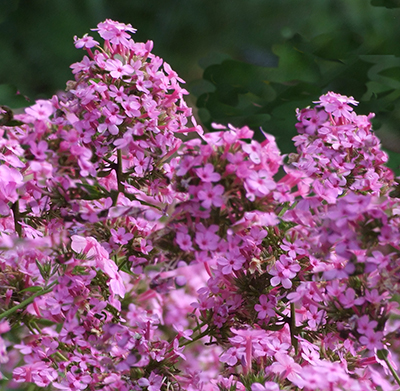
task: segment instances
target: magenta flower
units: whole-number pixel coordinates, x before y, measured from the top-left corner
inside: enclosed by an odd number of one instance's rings
[[[339,299],[340,303],[342,304],[344,308],[350,308],[354,306],[355,305],[362,305],[365,299],[362,297],[360,297],[356,299],[356,294],[353,288],[347,288],[345,292],[345,293],[340,294]]]
[[[91,48],[99,44],[94,38],[90,36],[89,37],[87,33],[81,38],[76,37],[78,36],[74,36],[74,43],[76,48]]]
[[[118,79],[122,78],[124,76],[128,76],[133,74],[134,73],[134,69],[128,64],[122,64],[121,60],[115,59],[107,59],[105,63],[105,69],[110,72],[110,74],[113,78]]]
[[[195,170],[199,178],[204,182],[216,182],[220,180],[222,175],[218,174],[220,173],[214,172],[214,167],[211,163],[207,163],[204,167],[201,167]]]
[[[222,257],[222,256],[217,259],[217,263],[222,267],[222,273],[224,274],[228,274],[232,273],[233,270],[238,270],[242,268],[244,261],[245,263],[245,259],[239,252],[239,254],[235,252],[234,253],[228,252],[225,257]]]
[[[237,347],[232,347],[222,354],[220,358],[220,362],[226,363],[227,365],[232,366],[236,365],[236,363],[244,357],[246,352],[245,348],[243,347],[235,348]]]
[[[299,264],[295,262],[291,258],[281,254],[279,261],[276,262],[274,266],[268,273],[275,277],[271,277],[271,285],[276,286],[280,284],[286,289],[290,289],[292,285],[291,279],[295,277],[297,273],[301,268]]]
[[[302,367],[298,364],[294,362],[293,358],[287,354],[281,353],[276,353],[274,357],[277,361],[272,364],[270,368],[272,372],[281,374],[285,378],[291,381],[298,386],[303,387],[303,382],[300,375],[302,371]]]
[[[267,296],[263,294],[263,295],[260,296],[259,300],[260,304],[256,304],[254,308],[258,313],[258,319],[264,319],[268,316],[271,317],[275,315],[275,311],[274,310],[276,303],[272,301],[272,303]]]
[[[148,391],[160,391],[161,387],[163,383],[163,378],[159,375],[158,375],[153,372],[152,371],[148,379],[144,378],[142,378],[138,380],[138,384],[142,387],[147,387]]]
[[[203,225],[199,225],[198,228],[198,232],[196,232],[195,241],[201,250],[209,250],[213,251],[217,249],[219,242],[221,238],[214,232],[218,231],[219,227],[215,225],[211,225],[207,230]]]
[[[36,119],[39,120],[43,121],[48,120],[55,110],[51,102],[44,100],[37,100],[35,104],[32,106],[25,109],[25,112]]]
[[[126,228],[121,227],[117,229],[119,230],[118,231],[114,231],[116,230],[112,228],[110,230],[111,236],[114,242],[118,244],[124,245],[126,244],[133,238],[133,234],[128,232],[128,234],[125,229]]]
[[[138,31],[129,24],[125,24],[108,19],[105,22],[99,23],[97,28],[92,31],[98,31],[99,35],[104,39],[109,41],[113,44],[120,44],[124,46],[129,46],[129,42],[130,36],[127,32],[134,33]]]
[[[279,385],[273,382],[268,381],[263,385],[259,383],[253,383],[251,386],[251,391],[280,391]]]
[[[211,183],[204,183],[200,190],[199,190],[197,195],[200,201],[203,208],[207,209],[211,207],[211,206],[220,207],[224,204],[224,198],[221,196],[224,194],[225,190],[223,186],[219,184],[213,187]]]
[[[182,251],[193,251],[192,242],[190,235],[182,232],[178,232],[176,235],[176,241]]]

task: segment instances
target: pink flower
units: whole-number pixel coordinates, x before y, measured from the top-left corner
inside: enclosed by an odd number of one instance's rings
[[[362,297],[356,299],[355,291],[351,288],[347,288],[344,294],[340,294],[339,299],[340,303],[342,304],[344,308],[350,308],[354,306],[355,305],[361,305],[366,300]]]
[[[222,176],[218,173],[214,172],[214,167],[211,163],[207,163],[204,167],[201,167],[195,170],[197,175],[204,182],[216,182],[220,180]]]
[[[263,294],[263,295],[260,296],[259,300],[260,304],[256,304],[254,308],[258,313],[258,319],[264,319],[268,316],[271,317],[275,315],[275,310],[274,312],[275,305],[276,303],[269,301],[267,296]]]
[[[50,101],[44,100],[37,100],[35,104],[32,106],[25,109],[25,112],[35,118],[35,119],[43,121],[48,120],[55,110],[53,106]]]
[[[74,43],[76,48],[83,48],[83,47],[87,48],[91,48],[97,45],[99,45],[99,42],[95,41],[93,37],[89,36],[87,35],[89,34],[85,34],[82,38],[77,38],[77,36],[74,36]]]
[[[299,364],[295,363],[292,357],[287,354],[281,353],[276,353],[274,357],[278,361],[271,364],[270,370],[275,373],[280,373],[285,378],[291,381],[296,385],[301,387],[303,386],[303,382],[299,374],[302,372],[302,368]]]
[[[310,305],[310,306],[307,312],[306,311],[306,316],[308,320],[308,325],[311,329],[315,330],[316,329],[318,325],[322,325],[326,323],[326,321],[324,317],[325,315],[325,311],[323,310],[318,311],[318,307],[314,306],[315,305]]]
[[[354,109],[347,104],[358,105],[358,102],[353,99],[355,98],[344,96],[333,92],[329,92],[325,95],[321,96],[319,101],[315,101],[314,103],[320,103],[328,113],[332,113],[336,117],[344,117],[347,119],[352,119],[351,112]]]
[[[219,184],[214,186],[210,183],[205,183],[201,188],[197,195],[200,201],[203,208],[207,209],[211,207],[211,206],[220,207],[224,204],[224,200],[222,196],[225,190],[223,186]]]
[[[262,147],[260,143],[254,140],[252,140],[250,144],[243,144],[242,147],[243,151],[249,154],[249,157],[252,162],[256,164],[260,164],[261,162],[261,157],[263,154]]]
[[[367,348],[371,350],[378,349],[378,350],[383,348],[383,344],[382,342],[383,336],[383,332],[379,331],[375,331],[371,329],[368,329],[365,334],[361,336],[359,340],[361,344],[365,345],[366,347]]]
[[[131,233],[126,233],[125,228],[121,227],[117,230],[119,231],[116,231],[112,228],[110,229],[111,235],[112,238],[115,243],[123,245],[127,244],[133,237],[134,235]]]
[[[122,106],[125,110],[125,114],[129,117],[133,118],[135,117],[139,117],[141,114],[141,110],[140,112],[141,105],[138,99],[135,95],[130,95],[123,103],[122,101]]]
[[[98,31],[99,35],[104,39],[109,41],[113,44],[121,44],[125,46],[129,46],[130,35],[126,31],[133,33],[137,32],[130,24],[126,24],[114,21],[107,19],[105,22],[99,23],[97,28],[91,30]]]
[[[222,267],[222,273],[226,275],[232,273],[232,270],[237,270],[241,269],[242,266],[245,261],[245,259],[240,253],[234,252],[230,252],[226,254],[225,253],[225,257],[222,256],[217,259],[217,263]]]
[[[124,76],[128,76],[133,74],[134,70],[130,65],[126,64],[124,66],[120,60],[116,59],[107,59],[105,63],[105,69],[110,72],[110,74],[113,78],[118,79],[122,78]]]
[[[273,382],[267,381],[266,383],[265,381],[264,387],[262,384],[258,383],[253,383],[251,386],[251,391],[280,391],[279,385]]]
[[[265,170],[258,171],[251,171],[245,180],[246,190],[252,194],[257,197],[263,197],[269,194],[271,190],[276,189],[276,183],[271,177],[269,172]]]
[[[235,366],[239,359],[240,360],[244,357],[246,352],[244,347],[238,347],[240,348],[232,347],[225,352],[221,355],[220,360],[220,361],[229,365],[230,366]]]
[[[221,238],[214,232],[218,231],[219,227],[215,225],[212,225],[207,229],[201,224],[198,225],[198,230],[196,233],[195,241],[201,250],[209,250],[213,251],[217,249],[218,243]]]
[[[46,153],[48,150],[48,144],[46,141],[42,140],[37,143],[33,142],[31,143],[30,148],[31,153],[35,156],[36,159],[40,161],[45,160],[47,156]]]
[[[193,251],[192,242],[190,235],[182,232],[178,232],[176,235],[176,241],[182,251]]]
[[[279,261],[276,262],[274,266],[269,272],[269,274],[275,276],[271,280],[271,285],[276,286],[281,283],[285,289],[290,289],[292,285],[291,279],[295,277],[297,272],[301,269],[300,265],[296,262],[294,262],[291,258],[281,254]]]
[[[116,102],[121,103],[122,103],[129,97],[125,93],[124,87],[122,86],[118,88],[113,84],[109,86],[109,91],[110,89],[109,95],[114,98]]]
[[[161,387],[163,383],[163,378],[159,375],[158,375],[153,372],[152,371],[148,379],[144,378],[142,378],[138,380],[138,384],[142,387],[148,387],[148,391],[160,391]]]

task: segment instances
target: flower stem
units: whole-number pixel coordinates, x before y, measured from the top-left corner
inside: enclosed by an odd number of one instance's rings
[[[15,232],[16,231],[19,237],[22,237],[22,228],[19,221],[20,221],[19,204],[19,200],[18,200],[14,203],[13,203],[12,207],[14,219]]]
[[[7,317],[11,315],[18,310],[23,308],[27,306],[33,302],[35,298],[43,295],[48,293],[52,291],[52,287],[58,282],[54,281],[53,283],[49,285],[46,289],[43,289],[35,293],[30,297],[19,304],[7,310],[0,314],[0,320]]]
[[[400,378],[399,376],[394,369],[387,357],[385,357],[384,360],[386,363],[395,380],[400,387]]]
[[[117,152],[117,159],[118,157],[117,164],[117,168],[116,172],[118,185],[118,192],[123,193],[124,191],[124,187],[122,183],[123,172],[122,167],[122,153],[121,149],[118,149]]]
[[[290,325],[291,342],[295,350],[295,353],[297,356],[298,352],[298,342],[296,338],[296,327],[295,308],[294,303],[291,303],[290,306],[291,314],[290,323],[289,327]]]

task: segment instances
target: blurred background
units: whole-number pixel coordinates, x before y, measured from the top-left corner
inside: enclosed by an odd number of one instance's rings
[[[154,53],[162,57],[184,79],[191,94],[188,100],[200,122],[210,130],[212,122],[231,123],[238,126],[247,124],[256,131],[261,127],[267,132],[274,134],[282,151],[286,153],[293,149],[291,139],[295,134],[295,109],[311,105],[321,94],[330,90],[352,96],[361,103],[356,111],[361,114],[375,112],[374,127],[390,157],[390,164],[399,174],[400,153],[400,0],[147,0],[0,0],[0,103],[15,109],[28,105],[38,98],[48,98],[58,91],[64,89],[67,81],[72,78],[69,66],[81,59],[84,53],[74,48],[73,35],[81,37],[100,22],[108,18],[131,24],[138,29],[134,39],[138,41],[154,40]]]

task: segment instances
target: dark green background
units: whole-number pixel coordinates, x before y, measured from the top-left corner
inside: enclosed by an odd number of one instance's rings
[[[30,99],[47,98],[59,90],[64,90],[66,81],[71,79],[70,64],[80,60],[84,52],[73,47],[73,35],[81,36],[106,18],[132,24],[138,31],[134,39],[138,41],[154,40],[154,52],[165,59],[186,81],[191,95],[188,100],[192,106],[197,105],[196,115],[208,129],[213,121],[238,125],[247,124],[257,131],[260,127],[275,135],[283,152],[291,151],[291,139],[295,133],[295,108],[310,105],[320,94],[329,90],[350,95],[361,102],[357,112],[364,114],[375,112],[374,128],[391,156],[391,166],[395,168],[400,164],[400,113],[400,7],[400,0],[150,0],[0,0],[0,103],[16,108],[29,104],[23,96]]]

